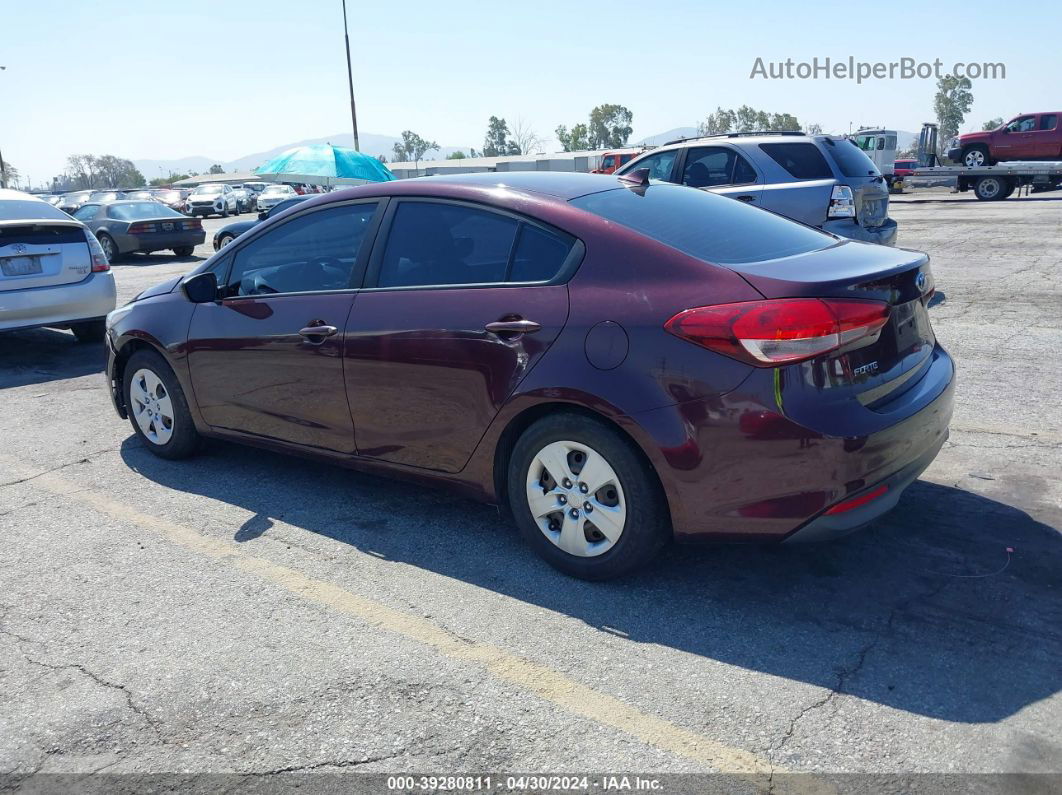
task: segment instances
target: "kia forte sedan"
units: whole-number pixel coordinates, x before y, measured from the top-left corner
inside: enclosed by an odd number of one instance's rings
[[[317,456],[358,469],[442,485],[505,508],[530,546],[556,567],[574,576],[597,579],[619,575],[645,563],[668,540],[764,541],[818,540],[848,532],[890,510],[943,446],[952,409],[953,364],[934,337],[926,307],[934,289],[926,255],[846,240],[723,197],[673,184],[649,182],[647,172],[616,176],[532,172],[466,175],[368,185],[312,198],[254,227],[190,273],[148,290],[108,317],[108,372],[114,404],[148,449],[165,459],[189,457],[206,436]]]

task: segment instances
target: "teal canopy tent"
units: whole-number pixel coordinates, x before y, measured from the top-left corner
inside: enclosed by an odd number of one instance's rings
[[[287,150],[256,169],[255,173],[265,178],[271,177],[276,181],[302,182],[325,185],[344,184],[361,184],[394,180],[395,176],[376,158],[345,147],[333,146],[329,144],[315,144]]]

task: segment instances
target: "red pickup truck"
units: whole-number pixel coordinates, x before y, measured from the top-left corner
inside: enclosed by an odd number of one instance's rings
[[[1031,160],[1062,160],[1062,127],[1059,123],[1062,118],[1062,111],[1020,114],[1010,121],[991,131],[962,134],[953,140],[947,152],[948,159],[967,167],[991,166],[1000,161]]]

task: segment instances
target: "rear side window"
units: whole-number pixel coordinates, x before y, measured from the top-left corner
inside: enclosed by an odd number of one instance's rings
[[[376,210],[377,204],[355,204],[319,210],[293,219],[266,232],[237,251],[225,295],[230,296],[263,295],[349,289],[353,282],[359,251]]]
[[[509,280],[515,282],[537,282],[551,280],[559,273],[572,247],[572,241],[525,223],[521,227],[510,270]]]
[[[1046,131],[1055,129],[1057,120],[1057,114],[1044,114],[1040,116],[1039,130]]]
[[[759,148],[796,179],[828,179],[834,176],[829,166],[817,146],[811,143],[762,143]]]
[[[401,202],[396,211],[381,264],[378,280],[378,287],[478,284],[504,282],[511,252],[519,223],[514,219],[491,212],[460,205],[434,202]]]
[[[824,148],[829,154],[843,175],[847,177],[855,177],[876,176],[880,174],[874,163],[858,147],[848,140],[840,140],[824,139]]]
[[[621,188],[588,195],[571,200],[573,205],[631,229],[706,262],[730,265],[780,258],[822,249],[834,244],[835,238],[811,228],[729,198],[700,190],[691,191],[677,186],[653,185],[638,191]]]

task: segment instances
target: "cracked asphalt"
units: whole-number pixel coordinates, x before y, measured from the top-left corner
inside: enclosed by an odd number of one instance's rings
[[[1062,344],[1062,193],[989,203],[942,192],[917,192],[893,200],[901,246],[927,250],[945,302],[931,311],[936,333],[958,362],[959,384],[951,440],[893,513],[858,535],[821,546],[673,548],[648,570],[621,581],[593,585],[565,578],[537,560],[492,509],[438,492],[230,444],[215,443],[191,462],[165,462],[147,453],[108,404],[101,349],[77,345],[69,333],[38,329],[0,337],[0,777],[17,783],[34,773],[274,773],[354,769],[379,772],[725,772],[760,775],[765,789],[772,773],[1062,773],[1062,411],[1059,354]],[[193,262],[155,254],[115,264],[120,302]]]

